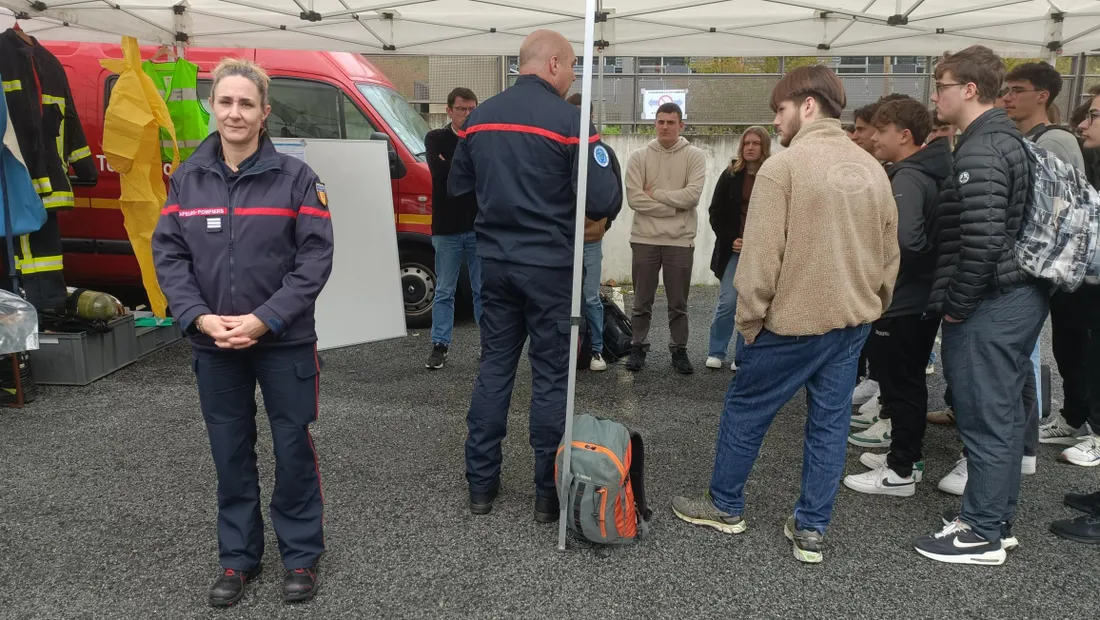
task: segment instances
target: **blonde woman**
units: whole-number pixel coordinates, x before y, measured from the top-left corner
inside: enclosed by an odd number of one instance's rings
[[[202,415],[206,425],[217,477],[219,573],[207,596],[212,607],[228,607],[242,600],[246,585],[261,574],[265,540],[256,452],[257,431],[255,390],[258,382],[270,427],[276,466],[269,514],[285,570],[281,592],[286,603],[308,601],[317,589],[316,563],[324,551],[323,502],[317,458],[309,426],[317,418],[320,364],[316,349],[314,305],[331,272],[333,253],[332,226],[325,187],[309,165],[276,151],[264,125],[270,112],[268,75],[250,60],[224,59],[214,70],[210,101],[217,127],[171,177],[167,201],[152,238],[157,275],[174,316],[190,341]]]
[[[743,232],[756,173],[765,160],[770,156],[771,138],[766,129],[760,126],[753,126],[746,130],[740,143],[738,155],[721,175],[716,184],[709,211],[711,228],[715,231],[716,241],[711,260],[711,270],[720,280],[720,295],[710,331],[708,358],[706,362],[707,368],[718,369],[723,367],[734,331],[737,297],[733,282],[741,249]],[[736,363],[731,361],[730,368],[736,370]]]

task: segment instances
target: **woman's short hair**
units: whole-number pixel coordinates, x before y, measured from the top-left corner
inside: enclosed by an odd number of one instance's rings
[[[268,103],[268,97],[270,78],[264,69],[251,60],[233,57],[224,57],[212,71],[213,81],[210,98],[213,99],[218,83],[226,77],[238,76],[247,79],[256,86],[260,94],[261,105],[265,107]]]

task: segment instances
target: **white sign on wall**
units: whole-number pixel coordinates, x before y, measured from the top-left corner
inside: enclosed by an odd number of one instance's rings
[[[687,119],[686,99],[688,90],[650,90],[642,89],[641,92],[643,105],[642,108],[642,118],[648,120],[656,120],[657,108],[666,103],[677,103],[683,112],[683,119]]]

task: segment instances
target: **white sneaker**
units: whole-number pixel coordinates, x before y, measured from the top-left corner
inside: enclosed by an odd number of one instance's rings
[[[1056,416],[1052,416],[1049,422],[1040,426],[1039,433],[1039,442],[1045,444],[1055,444],[1073,446],[1079,443],[1083,438],[1090,433],[1085,424],[1078,428],[1071,427],[1061,414],[1060,414]]]
[[[930,376],[935,374],[936,370],[935,369],[935,364],[930,362],[927,366],[925,371],[926,375]]]
[[[1021,475],[1032,475],[1036,474],[1037,468],[1037,456],[1024,456],[1021,463]]]
[[[736,365],[735,361],[731,361],[730,366],[730,370],[736,372],[738,369]]]
[[[860,406],[871,400],[879,395],[880,391],[878,382],[870,379],[865,379],[856,386],[853,392],[853,406]]]
[[[724,364],[723,360],[713,356],[711,356],[706,359],[705,366],[710,369],[721,369]]]
[[[967,459],[963,458],[958,460],[953,470],[938,483],[938,489],[946,493],[962,496],[966,486],[968,478]]]
[[[869,448],[889,448],[891,442],[892,422],[890,419],[882,420],[880,419],[864,431],[851,433],[847,441],[854,445]]]
[[[889,495],[903,497],[912,497],[915,493],[915,481],[912,475],[906,478],[901,477],[885,465],[879,468],[857,475],[849,475],[844,478],[844,485],[850,489],[861,493]]]
[[[877,396],[860,406],[856,414],[851,417],[850,426],[861,428],[867,428],[879,421],[879,417],[881,410],[881,404]]]
[[[877,469],[886,466],[887,460],[887,453],[879,453],[865,452],[860,457],[860,463],[871,469]],[[912,477],[916,483],[922,482],[925,465],[923,460],[913,464]]]
[[[589,367],[590,371],[594,371],[598,372],[607,370],[608,366],[607,362],[603,359],[601,354],[593,352]]]
[[[1090,467],[1100,465],[1100,436],[1093,434],[1089,434],[1081,440],[1078,444],[1063,451],[1060,458],[1065,461],[1075,465]]]

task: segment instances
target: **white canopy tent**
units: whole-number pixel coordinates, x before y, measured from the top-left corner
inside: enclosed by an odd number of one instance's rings
[[[1100,3],[1089,0],[744,0],[598,0],[595,38],[605,43],[604,53],[628,56],[692,55],[715,56],[806,55],[938,55],[979,41],[1004,55],[1037,57],[1053,52],[1073,54],[1100,47]],[[32,19],[22,27],[42,39],[114,41],[125,33],[147,43],[182,43],[206,47],[268,47],[424,55],[514,54],[522,37],[538,27],[548,27],[563,33],[581,49],[584,40],[585,0],[246,0],[0,0],[0,6]]]
[[[386,3],[357,0],[0,0],[0,26],[8,27],[16,17],[25,31],[42,40],[117,42],[125,34],[146,43],[206,47],[248,47],[427,55],[516,55],[521,39],[537,28],[549,28],[565,34],[583,57],[581,126],[591,121],[593,50],[615,55],[763,56],[896,55],[935,56],[979,42],[1006,56],[1044,57],[1051,61],[1061,54],[1078,54],[1100,47],[1100,4],[1093,0],[821,0],[823,4],[800,0],[686,0],[672,4],[659,0],[396,0]],[[588,141],[580,141],[571,338],[576,341],[580,316],[584,201],[588,164]],[[577,350],[571,346],[565,436],[571,439]],[[563,501],[557,547],[565,550],[566,515]],[[571,442],[565,441],[562,480],[569,480]]]

